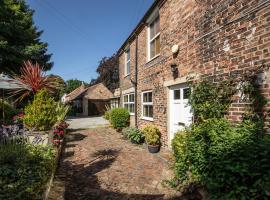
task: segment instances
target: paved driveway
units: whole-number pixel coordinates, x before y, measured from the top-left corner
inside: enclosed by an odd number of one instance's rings
[[[170,179],[172,173],[167,163],[156,155],[150,154],[141,146],[135,145],[122,138],[121,134],[110,128],[107,127],[103,128],[95,128],[84,130],[74,130],[66,135],[66,141],[53,185],[49,196],[49,200],[145,200],[180,199],[176,192],[166,187],[162,187],[162,181]],[[88,119],[81,119],[77,120],[72,120],[72,123],[77,121],[80,122]],[[76,123],[71,126],[79,126]]]
[[[102,117],[80,117],[82,118],[75,117],[71,117],[66,120],[70,125],[69,128],[72,129],[87,129],[92,128],[105,127],[109,126],[109,122]]]

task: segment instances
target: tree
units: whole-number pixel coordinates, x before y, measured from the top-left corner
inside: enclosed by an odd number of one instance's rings
[[[102,58],[96,71],[99,75],[95,81],[94,79],[90,82],[93,83],[100,83],[102,82],[109,90],[113,91],[117,88],[119,87],[119,69],[118,64],[119,66],[118,59],[118,58],[116,54],[115,54],[110,57],[106,57]]]
[[[43,31],[38,31],[37,27],[34,24],[33,19],[33,15],[34,11],[26,4],[24,0],[1,0],[0,3],[0,73],[4,72],[8,74],[20,74],[20,69],[24,61],[29,60],[36,62],[43,66],[46,71],[51,69],[53,63],[50,62],[51,54],[47,54],[47,48],[48,44],[40,41],[40,37]]]
[[[79,79],[69,79],[71,80],[67,80],[65,83],[65,87],[61,93],[62,94],[67,94],[71,92],[83,84],[86,86],[88,86],[88,84],[86,82],[78,80]]]

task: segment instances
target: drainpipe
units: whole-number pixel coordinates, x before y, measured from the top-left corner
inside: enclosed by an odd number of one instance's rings
[[[137,111],[137,90],[138,74],[138,35],[136,35],[136,40],[135,55],[135,79],[134,83],[135,81],[134,85],[135,93],[134,91],[135,100],[134,98],[135,104],[134,103],[135,114],[135,127],[138,128],[138,121],[137,116],[138,118]]]

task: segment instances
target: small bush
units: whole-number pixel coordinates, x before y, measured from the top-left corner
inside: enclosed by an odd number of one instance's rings
[[[42,195],[45,189],[46,185],[48,181],[51,176],[52,172],[55,168],[55,158],[56,154],[55,150],[47,146],[44,146],[25,144],[16,145],[12,144],[6,145],[0,145],[0,199],[10,200],[19,199],[42,199]]]
[[[125,137],[129,139],[133,142],[138,144],[143,143],[144,139],[144,136],[139,129],[133,127],[129,127],[127,128],[126,128],[122,131],[124,136]]]
[[[178,133],[174,139],[172,145],[176,161],[174,167],[176,180],[180,182],[182,187],[191,184],[198,184],[204,186],[211,195],[211,199],[266,199],[270,198],[270,142],[264,138],[257,136],[258,131],[256,123],[249,121],[245,121],[238,125],[232,125],[227,119],[210,119],[195,125],[188,130]]]
[[[146,143],[149,145],[160,145],[160,142],[161,134],[158,128],[152,125],[149,125],[147,126],[142,129],[142,133],[144,134]]]
[[[25,115],[23,119],[24,123],[28,128],[42,131],[50,129],[57,121],[56,103],[46,90],[43,89],[35,95],[34,100],[33,102],[26,106],[25,111]]]
[[[57,122],[59,122],[59,123],[65,120],[66,117],[70,109],[70,106],[68,105],[66,105],[60,102],[57,102],[56,105],[56,110],[55,108],[56,114]]]
[[[128,110],[124,108],[114,108],[116,109],[112,109],[111,112],[110,116],[111,118],[111,122],[114,128],[121,130],[122,129],[128,126],[129,124],[129,116],[130,118]]]
[[[110,120],[111,110],[107,110],[106,112],[105,110],[104,117],[106,120]]]
[[[4,107],[5,123],[8,124],[12,124],[13,122],[13,118],[12,120],[13,116],[15,116],[17,113],[18,115],[18,110],[16,110],[13,106],[8,103],[9,102],[4,101]],[[0,123],[3,119],[2,118],[2,99],[0,99]]]

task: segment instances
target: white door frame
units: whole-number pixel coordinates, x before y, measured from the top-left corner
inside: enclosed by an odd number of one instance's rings
[[[171,149],[171,142],[173,138],[172,132],[173,120],[171,119],[172,115],[171,114],[172,106],[173,96],[173,92],[171,92],[175,89],[182,88],[180,89],[189,88],[187,82],[183,83],[172,85],[168,87],[167,88],[167,100],[168,98],[167,105],[167,109],[168,107],[167,113],[168,119],[167,123],[168,137],[168,144]],[[181,91],[181,98],[182,96],[183,95]]]

